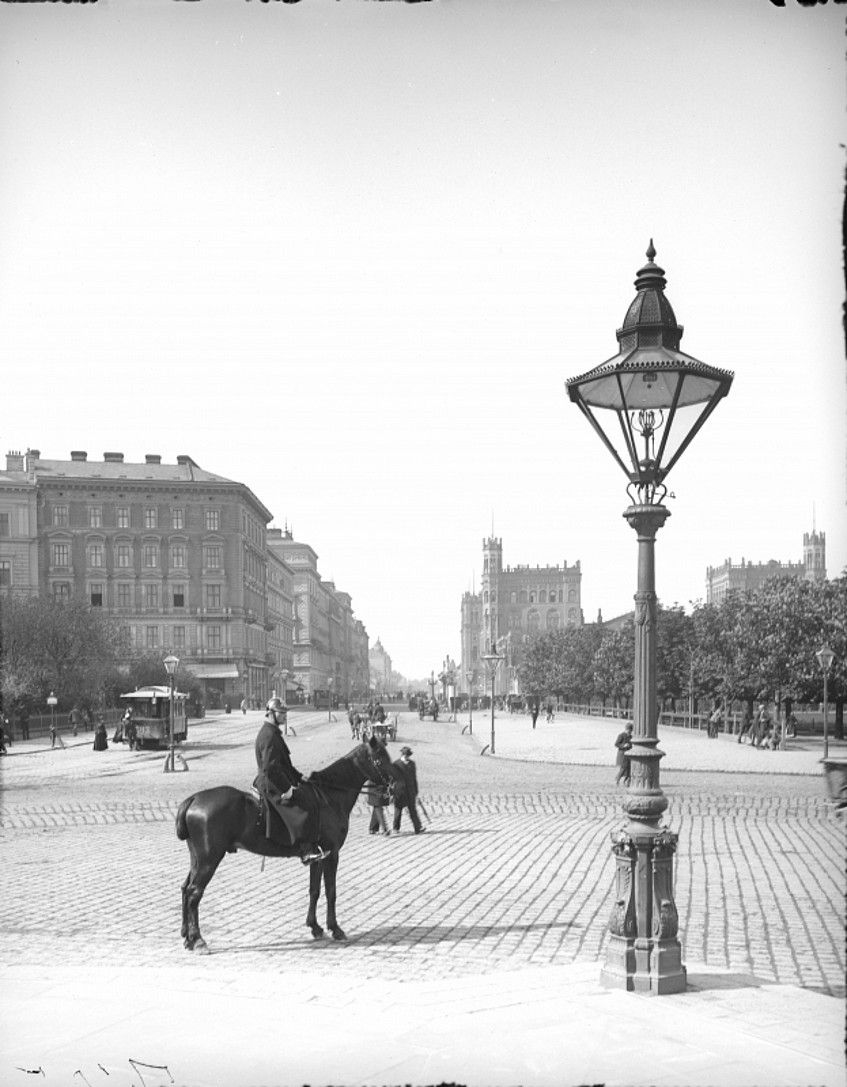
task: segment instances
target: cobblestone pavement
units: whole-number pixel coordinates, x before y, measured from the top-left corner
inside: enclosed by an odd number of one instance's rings
[[[338,913],[349,943],[314,942],[305,926],[308,874],[296,861],[267,861],[242,853],[225,858],[200,907],[201,928],[215,955],[204,960],[183,951],[179,937],[181,884],[188,867],[187,849],[175,836],[173,818],[180,799],[201,788],[228,781],[248,786],[254,772],[252,746],[259,719],[256,714],[209,721],[192,727],[188,774],[163,775],[161,753],[91,752],[89,738],[65,752],[18,744],[4,764],[1,815],[3,964],[153,965],[183,959],[196,972],[223,966],[259,972],[287,970],[364,979],[441,978],[602,960],[613,872],[608,832],[621,822],[620,803],[605,768],[574,768],[479,758],[473,743],[452,724],[421,724],[411,714],[401,717],[400,741],[414,746],[431,823],[426,834],[371,838],[367,833],[367,808],[357,804],[339,868]],[[675,894],[685,955],[695,961],[837,996],[844,993],[844,828],[824,799],[821,783],[798,779],[790,789],[766,776],[676,775],[672,778],[669,824],[679,835]],[[327,724],[326,713],[294,716],[293,758],[303,771],[323,765],[351,746],[346,721]]]

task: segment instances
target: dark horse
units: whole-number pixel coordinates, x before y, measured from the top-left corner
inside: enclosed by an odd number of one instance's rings
[[[200,900],[225,854],[241,849],[264,856],[299,857],[299,848],[275,843],[265,837],[265,821],[254,795],[228,786],[220,786],[193,794],[180,804],[176,819],[176,831],[178,839],[187,841],[190,854],[190,871],[182,887],[182,934],[186,948],[208,954],[208,948],[200,933],[198,911]],[[384,744],[372,738],[322,770],[314,771],[306,781],[315,788],[319,813],[319,844],[331,854],[321,862],[310,864],[310,896],[306,922],[316,940],[324,936],[324,930],[318,925],[316,913],[323,873],[327,906],[326,923],[335,940],[347,939],[336,919],[336,879],[339,853],[349,830],[349,816],[364,783],[368,778],[387,786],[393,776],[390,757]]]

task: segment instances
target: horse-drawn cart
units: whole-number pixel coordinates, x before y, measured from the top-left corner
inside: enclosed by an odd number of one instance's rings
[[[396,713],[382,721],[375,721],[369,725],[370,730],[372,735],[384,743],[388,741],[395,741],[397,737],[398,725],[398,716]]]

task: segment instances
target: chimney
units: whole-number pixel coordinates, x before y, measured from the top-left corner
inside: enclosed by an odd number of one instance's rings
[[[187,455],[177,455],[177,464],[182,465],[194,465],[195,463],[191,457]]]
[[[26,454],[26,469],[28,473],[34,472],[36,463],[40,458],[40,450],[34,449],[29,449]]]
[[[6,459],[6,471],[8,472],[24,470],[24,456],[18,451],[8,451]]]
[[[83,462],[87,461],[87,452],[79,450],[72,450],[70,456],[71,454],[71,460],[77,462]]]
[[[104,452],[103,457],[105,463],[123,463],[124,455],[122,452]]]
[[[151,454],[145,454],[145,463],[150,464],[161,464],[161,455]]]

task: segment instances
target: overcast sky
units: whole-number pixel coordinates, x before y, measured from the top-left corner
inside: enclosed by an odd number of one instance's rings
[[[706,567],[727,559],[800,561],[803,531],[825,530],[830,577],[847,567],[845,393],[840,236],[845,134],[844,9],[746,0],[640,2],[604,0],[446,0],[417,4],[306,0],[296,5],[228,0],[101,0],[96,5],[0,4],[0,353],[3,363],[2,449],[39,448],[47,459],[119,449],[130,460],[187,453],[208,470],[242,481],[319,554],[320,572],[352,595],[355,611],[408,677],[427,675],[449,653],[459,658],[459,599],[481,573],[481,543],[494,526],[508,564],[582,562],[583,615],[612,617],[631,608],[636,578],[636,538],[623,520],[625,478],[566,395],[564,381],[611,356],[651,236],[688,353],[737,375],[732,390],[669,477],[672,516],[657,539],[657,589],[665,604],[704,598]]]

